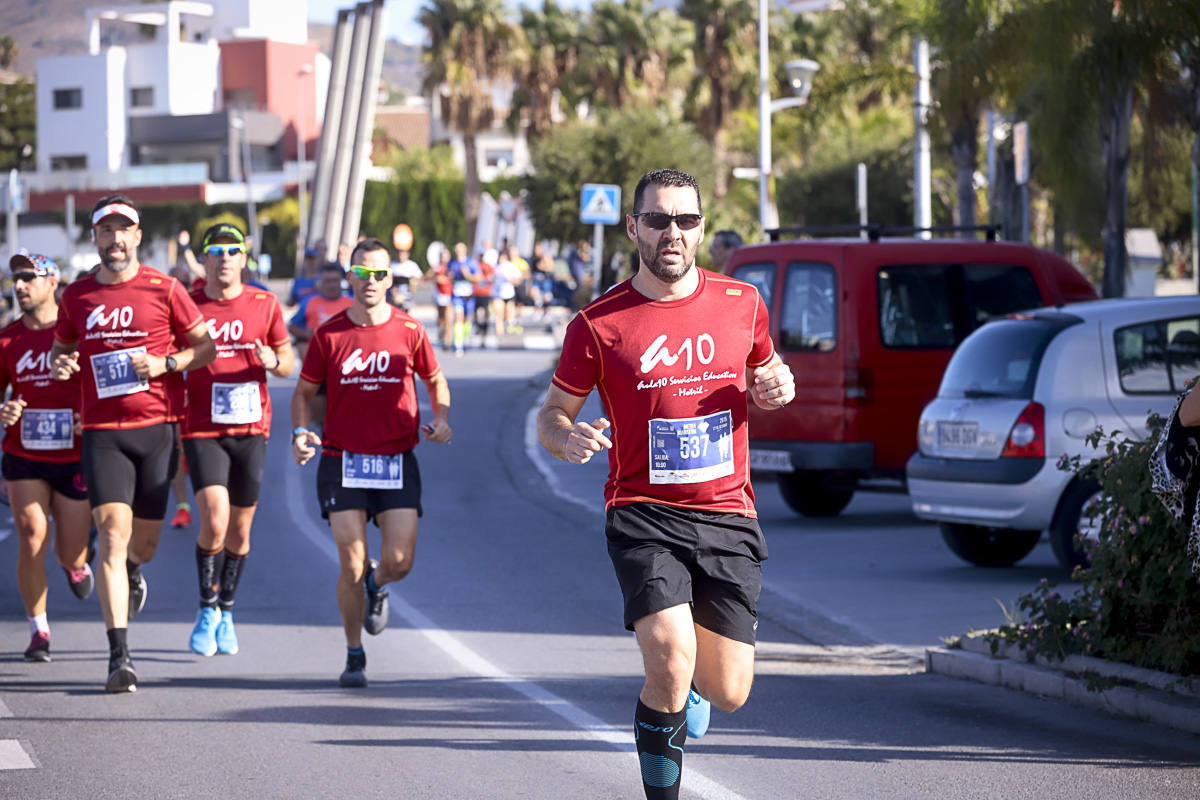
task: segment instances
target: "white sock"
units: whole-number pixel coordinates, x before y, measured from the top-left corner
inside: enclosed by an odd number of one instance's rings
[[[49,634],[50,630],[46,613],[28,618],[31,629],[31,635],[40,631]]]

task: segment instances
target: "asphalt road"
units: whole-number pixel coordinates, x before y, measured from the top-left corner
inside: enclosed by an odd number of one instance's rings
[[[186,648],[196,608],[195,529],[164,531],[157,558],[147,567],[150,600],[128,634],[142,683],[136,695],[105,695],[105,638],[96,600],[76,601],[55,569],[50,575],[53,664],[26,664],[20,656],[29,638],[13,577],[14,540],[0,541],[0,660],[0,798],[169,797],[640,798],[630,727],[641,667],[634,640],[621,626],[619,593],[604,549],[600,492],[605,467],[559,465],[529,446],[530,409],[541,399],[551,354],[505,350],[443,359],[453,393],[454,442],[418,448],[426,500],[415,571],[393,590],[390,629],[367,641],[369,689],[337,688],[345,650],[334,600],[335,553],[314,498],[315,466],[296,468],[286,448],[288,382],[275,385],[276,439],[268,450],[268,474],[236,609],[241,654],[203,659]],[[760,512],[771,552],[762,602],[757,682],[747,707],[732,715],[715,713],[709,736],[687,745],[685,798],[870,798],[919,797],[1192,798],[1200,796],[1200,738],[925,672],[917,656],[941,637],[1001,623],[1000,607],[1045,574],[1062,580],[1046,544],[1013,570],[978,570],[947,553],[934,528],[911,517],[903,496],[861,494],[836,521],[802,520],[789,513],[770,484],[760,486]]]

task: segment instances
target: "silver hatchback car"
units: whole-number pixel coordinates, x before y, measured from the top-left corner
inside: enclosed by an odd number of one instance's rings
[[[1095,301],[1019,314],[985,324],[962,342],[947,366],[936,398],[925,407],[918,424],[918,451],[907,464],[907,482],[915,515],[941,523],[942,536],[955,555],[980,566],[1009,566],[1027,555],[1047,529],[1056,558],[1067,570],[1087,560],[1075,542],[1076,534],[1095,537],[1094,525],[1083,510],[1098,494],[1098,484],[1057,468],[1061,456],[1095,456],[1084,438],[1099,426],[1138,439],[1145,437],[1148,412],[1169,413],[1185,382],[1200,373],[1200,296]]]

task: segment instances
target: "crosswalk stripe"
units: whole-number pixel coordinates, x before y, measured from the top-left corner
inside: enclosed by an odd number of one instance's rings
[[[0,739],[0,770],[27,769],[35,769],[36,765],[18,740],[12,739]]]

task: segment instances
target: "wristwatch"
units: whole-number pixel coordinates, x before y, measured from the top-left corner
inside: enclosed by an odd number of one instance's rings
[[[167,372],[175,372],[178,367],[177,363],[175,359],[172,355],[168,355],[165,359],[165,365]]]

